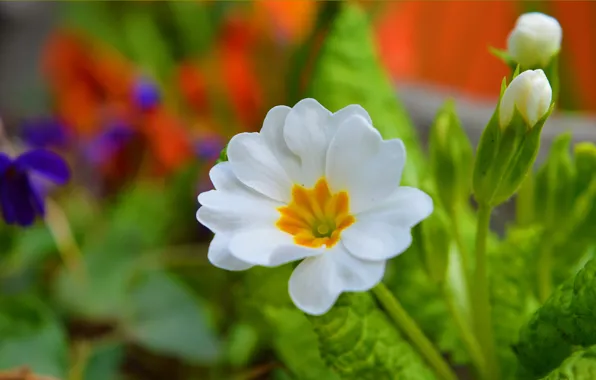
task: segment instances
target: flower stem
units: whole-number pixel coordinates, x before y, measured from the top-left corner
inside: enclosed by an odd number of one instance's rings
[[[491,307],[489,297],[489,285],[487,267],[487,240],[492,207],[485,204],[479,204],[476,243],[476,267],[474,275],[475,296],[475,300],[474,304],[476,312],[475,318],[476,333],[480,344],[483,349],[486,363],[486,379],[499,379],[499,371],[494,344],[493,329],[491,314]]]
[[[485,360],[482,349],[479,344],[474,334],[470,324],[465,320],[454,301],[452,296],[445,285],[441,288],[443,288],[444,297],[446,301],[449,311],[452,316],[459,335],[481,379],[485,378],[487,370]]]
[[[372,291],[385,310],[388,315],[418,350],[421,355],[442,379],[451,380],[456,380],[457,376],[453,372],[448,364],[424,334],[413,319],[408,315],[406,311],[401,305],[396,298],[387,288],[383,283],[380,283],[372,289]]]
[[[74,275],[77,280],[84,284],[86,280],[86,272],[81,252],[74,237],[67,218],[64,212],[56,202],[48,198],[46,202],[46,206],[47,210],[45,220],[47,226],[54,239],[57,248],[60,254],[65,267]]]
[[[538,261],[538,269],[537,273],[538,279],[538,288],[539,298],[541,302],[545,302],[551,294],[552,290],[552,246],[547,242],[544,247],[540,254]]]

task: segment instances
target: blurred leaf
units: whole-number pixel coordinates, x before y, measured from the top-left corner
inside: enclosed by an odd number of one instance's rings
[[[117,245],[112,247],[105,245],[87,253],[84,257],[83,271],[74,273],[62,268],[56,279],[54,291],[58,300],[69,312],[94,320],[114,320],[120,318],[128,301],[127,291],[138,266],[135,257],[128,254]]]
[[[228,363],[232,366],[238,368],[247,366],[258,347],[258,343],[259,337],[257,331],[251,325],[244,323],[238,323],[233,326],[229,334],[226,350]]]
[[[4,297],[0,302],[0,369],[9,369],[24,366],[39,374],[64,378],[67,370],[67,344],[65,334],[62,327],[51,311],[36,298],[21,296],[17,298],[10,298]]]
[[[359,104],[367,110],[373,120],[373,124],[386,139],[401,138],[406,146],[408,157],[403,176],[403,183],[413,185],[417,183],[418,175],[424,160],[415,130],[404,108],[397,99],[395,90],[388,75],[383,69],[379,60],[370,26],[365,12],[353,3],[344,3],[332,25],[324,43],[314,70],[309,95],[332,111],[336,111],[350,104]]]
[[[436,379],[435,375],[426,365],[415,349],[401,335],[378,307],[369,293],[343,293],[332,309],[324,315],[319,317],[309,317],[319,338],[322,359],[345,380],[354,379],[393,379],[397,378],[405,380],[414,379]]]
[[[317,336],[313,331],[312,326],[304,314],[295,308],[292,309],[266,306],[263,311],[271,327],[273,345],[277,355],[287,368],[295,375],[297,379],[306,380],[338,380],[341,378],[330,369],[326,367],[319,352]]]
[[[133,60],[150,75],[161,83],[167,83],[174,67],[173,58],[166,42],[159,28],[157,23],[153,20],[150,7],[142,6],[137,7],[131,7],[125,14],[122,20],[123,25],[124,35],[129,47]]]
[[[51,254],[56,252],[56,246],[52,235],[44,224],[38,224],[20,231],[16,236],[15,245],[6,265],[13,269],[21,269],[36,264],[45,259]]]
[[[120,367],[124,358],[125,351],[123,344],[108,344],[94,347],[92,352],[86,364],[83,379],[86,380],[104,380],[108,379],[113,380],[117,380],[121,378],[120,373]]]
[[[520,371],[520,378],[528,379],[539,378],[546,375],[555,368],[578,347],[586,347],[596,344],[596,285],[596,260],[590,260],[576,276],[563,283],[534,314],[531,319],[521,329],[518,342],[514,348],[521,366]]]
[[[147,275],[133,290],[128,302],[131,312],[126,319],[124,329],[137,343],[159,353],[175,356],[188,361],[202,364],[215,362],[220,354],[220,343],[213,331],[205,309],[191,293],[181,283],[165,273],[156,272]]]
[[[169,229],[175,227],[171,223],[172,210],[164,187],[157,184],[146,182],[148,183],[138,183],[122,194],[113,209],[110,219],[107,239],[113,240],[117,243],[127,239],[126,245],[131,248],[136,247],[140,249],[154,249],[164,244],[169,236]]]
[[[108,44],[127,55],[127,47],[122,37],[119,23],[118,10],[113,9],[113,5],[108,2],[70,2],[60,4],[60,14],[63,24],[68,27],[83,31],[96,39]]]
[[[214,35],[214,29],[212,15],[209,11],[209,7],[206,3],[184,2],[178,2],[174,1],[168,3],[175,25],[178,30],[177,36],[183,46],[183,51],[184,55],[182,58],[194,57],[207,49]]]

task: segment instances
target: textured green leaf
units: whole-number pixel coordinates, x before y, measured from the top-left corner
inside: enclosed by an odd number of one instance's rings
[[[539,227],[530,226],[526,227],[508,228],[506,236],[506,240],[492,249],[489,254],[490,274],[490,292],[497,353],[501,366],[501,374],[504,379],[512,378],[516,370],[517,360],[511,347],[517,341],[520,328],[538,306],[538,302],[535,296],[532,281],[535,277],[532,269],[536,259],[536,249],[539,245],[543,230]]]
[[[297,379],[328,380],[334,380],[338,379],[337,375],[330,370],[321,359],[317,337],[313,331],[313,327],[304,314],[293,305],[289,297],[287,288],[292,269],[291,264],[275,268],[253,268],[246,275],[242,292],[239,296],[252,312],[246,318],[259,328],[262,337],[268,339],[277,356]]]
[[[578,274],[561,285],[551,296],[534,314],[529,322],[522,327],[518,343],[515,347],[516,353],[522,367],[521,374],[528,379],[542,377],[559,365],[564,359],[570,355],[576,346],[590,346],[596,344],[596,290],[596,261],[591,259]]]
[[[0,369],[11,369],[17,367],[26,366],[36,373],[61,378],[65,378],[67,370],[67,360],[68,350],[65,333],[60,323],[50,310],[37,299],[30,297],[9,298],[4,296],[0,303]]]
[[[319,352],[317,336],[313,331],[312,327],[306,316],[295,308],[265,307],[264,314],[271,326],[272,340],[273,345],[278,356],[289,370],[295,375],[297,379],[306,380],[339,380],[339,376],[330,369],[326,367],[322,360]]]
[[[591,346],[591,347],[575,352],[561,364],[558,368],[542,379],[543,380],[589,380],[596,379],[596,346]]]
[[[308,93],[332,111],[336,111],[350,104],[361,104],[369,113],[375,126],[386,139],[399,138],[403,140],[407,150],[408,158],[403,177],[406,184],[415,184],[418,178],[417,173],[424,160],[415,130],[404,108],[397,99],[393,85],[379,62],[371,29],[366,14],[355,4],[344,4],[333,22],[321,49],[313,74]]]
[[[434,379],[435,375],[426,365],[416,351],[391,323],[383,312],[376,305],[371,295],[367,293],[347,293],[342,295],[331,310],[323,316],[317,317],[309,317],[319,338],[322,359],[340,375],[342,379],[373,379],[377,380],[388,379]]]
[[[187,288],[170,276],[164,273],[155,272],[148,275],[133,289],[129,301],[129,307],[132,311],[124,323],[124,329],[137,343],[159,353],[175,356],[191,362],[200,363],[213,363],[220,356],[220,343],[215,335],[205,308],[198,301]]]

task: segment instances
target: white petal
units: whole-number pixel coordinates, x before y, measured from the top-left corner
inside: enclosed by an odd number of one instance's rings
[[[356,215],[356,220],[374,220],[398,227],[411,228],[429,216],[433,210],[433,200],[428,194],[416,188],[411,187],[401,186],[395,192],[385,199],[366,211]]]
[[[357,115],[362,117],[371,125],[373,125],[372,119],[366,110],[361,106],[356,104],[352,104],[345,107],[334,113],[332,117],[332,122],[335,126],[336,129],[345,121],[352,116]]]
[[[284,169],[269,148],[264,139],[259,133],[240,133],[231,139],[228,146],[227,155],[233,171],[239,180],[247,186],[273,199],[280,201],[288,202],[291,195],[291,189],[292,183],[288,177]]]
[[[398,139],[384,141],[378,131],[371,126],[363,117],[357,115],[349,118],[342,124],[330,143],[326,164],[326,172],[328,181],[333,192],[347,190],[350,197],[350,210],[355,213],[368,209],[394,192],[398,188],[405,160],[405,148],[402,141]]]
[[[398,227],[377,221],[373,218],[362,219],[358,217],[357,222],[341,233],[341,242],[351,254],[361,259],[374,261],[390,259],[402,253],[411,245],[412,241],[411,231],[409,227]]]
[[[292,274],[289,284],[289,294],[296,306],[306,313],[313,315],[320,315],[326,313],[333,305],[341,293],[347,291],[365,291],[370,289],[381,281],[384,273],[385,261],[363,261],[349,254],[340,244],[317,257],[307,258],[299,264]]]
[[[260,132],[269,148],[286,172],[289,178],[297,181],[300,177],[300,160],[287,146],[284,136],[284,127],[287,116],[292,108],[285,106],[276,106],[268,112],[263,123],[263,126]]]
[[[197,213],[197,220],[216,233],[230,233],[248,226],[254,226],[265,225],[272,226],[279,217],[278,207],[283,205],[271,199],[242,184],[235,176],[229,163],[225,162],[213,167],[210,172],[211,179],[217,190],[211,190],[200,194],[197,199],[201,205]]]
[[[216,234],[209,246],[208,253],[208,259],[213,265],[219,268],[232,271],[242,271],[251,268],[253,265],[240,260],[233,256],[230,251],[229,248],[230,239],[228,235],[220,234]]]
[[[304,258],[321,254],[325,248],[316,249],[300,246],[295,244],[291,235],[281,231],[272,226],[270,227],[254,228],[246,229],[233,235],[230,245],[230,250],[234,256],[243,261],[257,265],[269,267],[273,267]]]
[[[288,114],[285,121],[284,136],[287,145],[292,152],[300,158],[301,165],[300,178],[296,178],[304,187],[311,187],[325,174],[325,158],[330,139],[335,131],[330,129],[332,114],[314,99],[304,99],[297,103]]]

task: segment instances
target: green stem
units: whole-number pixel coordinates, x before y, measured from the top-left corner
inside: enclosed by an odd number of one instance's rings
[[[487,240],[489,229],[490,218],[492,210],[490,206],[480,203],[478,212],[476,246],[476,269],[474,274],[475,300],[474,305],[476,313],[474,318],[478,340],[483,349],[486,363],[486,379],[499,379],[499,370],[496,356],[491,313],[491,307],[489,297],[489,285],[487,267]]]
[[[451,380],[456,380],[457,376],[453,372],[448,364],[411,317],[407,313],[395,297],[387,288],[383,283],[380,283],[372,289],[376,297],[392,320],[418,350],[422,356],[442,379]]]
[[[460,256],[465,275],[468,276],[471,267],[469,261],[469,253],[463,240],[461,232],[461,227],[459,215],[458,211],[452,211],[452,223],[451,223],[453,230],[452,232],[454,236],[457,248],[460,253]],[[468,277],[466,279],[466,283],[469,284]]]
[[[545,302],[548,298],[552,292],[552,246],[547,242],[544,247],[540,254],[538,261],[538,269],[537,273],[538,279],[538,288],[539,298],[541,302]]]
[[[445,285],[441,288],[443,288],[444,297],[446,301],[449,311],[452,316],[459,335],[481,379],[486,377],[487,370],[483,352],[471,328],[471,325],[465,321],[452,296]]]

